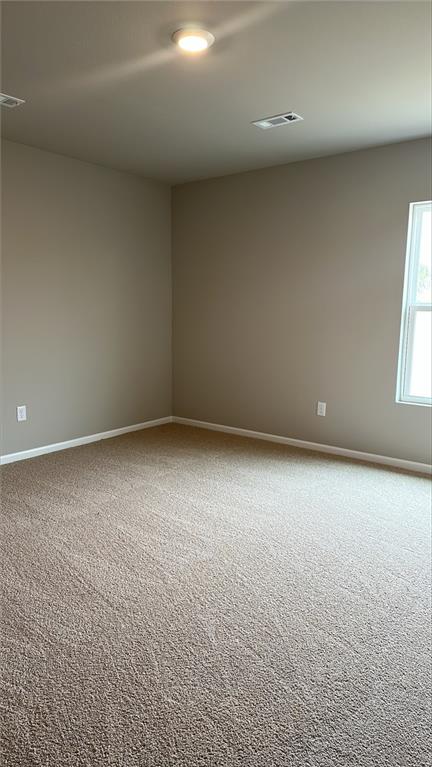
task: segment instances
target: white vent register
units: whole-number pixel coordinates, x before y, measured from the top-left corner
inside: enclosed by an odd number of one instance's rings
[[[293,112],[284,113],[264,118],[252,122],[252,124],[264,130],[270,129],[271,128],[280,127],[294,123],[294,122],[303,121],[304,118],[298,114]]]
[[[21,105],[26,102],[22,99],[2,93],[0,93],[0,106],[9,108],[13,108]]]

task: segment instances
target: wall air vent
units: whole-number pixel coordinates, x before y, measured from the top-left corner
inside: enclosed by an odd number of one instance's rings
[[[293,122],[302,121],[303,117],[293,112],[289,112],[264,118],[258,120],[253,122],[252,124],[264,130],[271,129],[269,128],[279,127],[293,123]]]
[[[0,93],[0,106],[9,108],[13,108],[25,103],[25,101],[21,99],[8,95]]]

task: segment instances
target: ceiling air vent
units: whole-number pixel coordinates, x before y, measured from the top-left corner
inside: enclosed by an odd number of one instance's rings
[[[24,100],[8,95],[0,93],[0,106],[9,108],[13,108],[19,106],[25,102]]]
[[[272,128],[290,124],[294,122],[301,121],[303,120],[303,117],[293,112],[289,112],[264,118],[253,122],[252,124],[264,130]]]

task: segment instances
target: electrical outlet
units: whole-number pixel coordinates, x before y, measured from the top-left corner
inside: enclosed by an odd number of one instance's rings
[[[326,415],[326,402],[324,402],[318,401],[317,406],[317,411],[316,411],[318,416],[322,416],[325,417]]]
[[[19,422],[28,420],[27,419],[27,406],[25,405],[21,405],[16,407],[16,413],[17,421]]]

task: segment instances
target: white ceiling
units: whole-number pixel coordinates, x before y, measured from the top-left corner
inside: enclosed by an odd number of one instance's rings
[[[430,2],[242,2],[213,2],[2,2],[2,91],[26,99],[27,104],[14,110],[2,110],[3,135],[12,140],[174,183],[257,168],[428,135],[430,128]],[[188,22],[200,23],[216,35],[216,44],[204,56],[192,58],[179,54],[170,41],[171,32]],[[291,109],[303,115],[304,122],[263,132],[249,123],[255,119]]]

